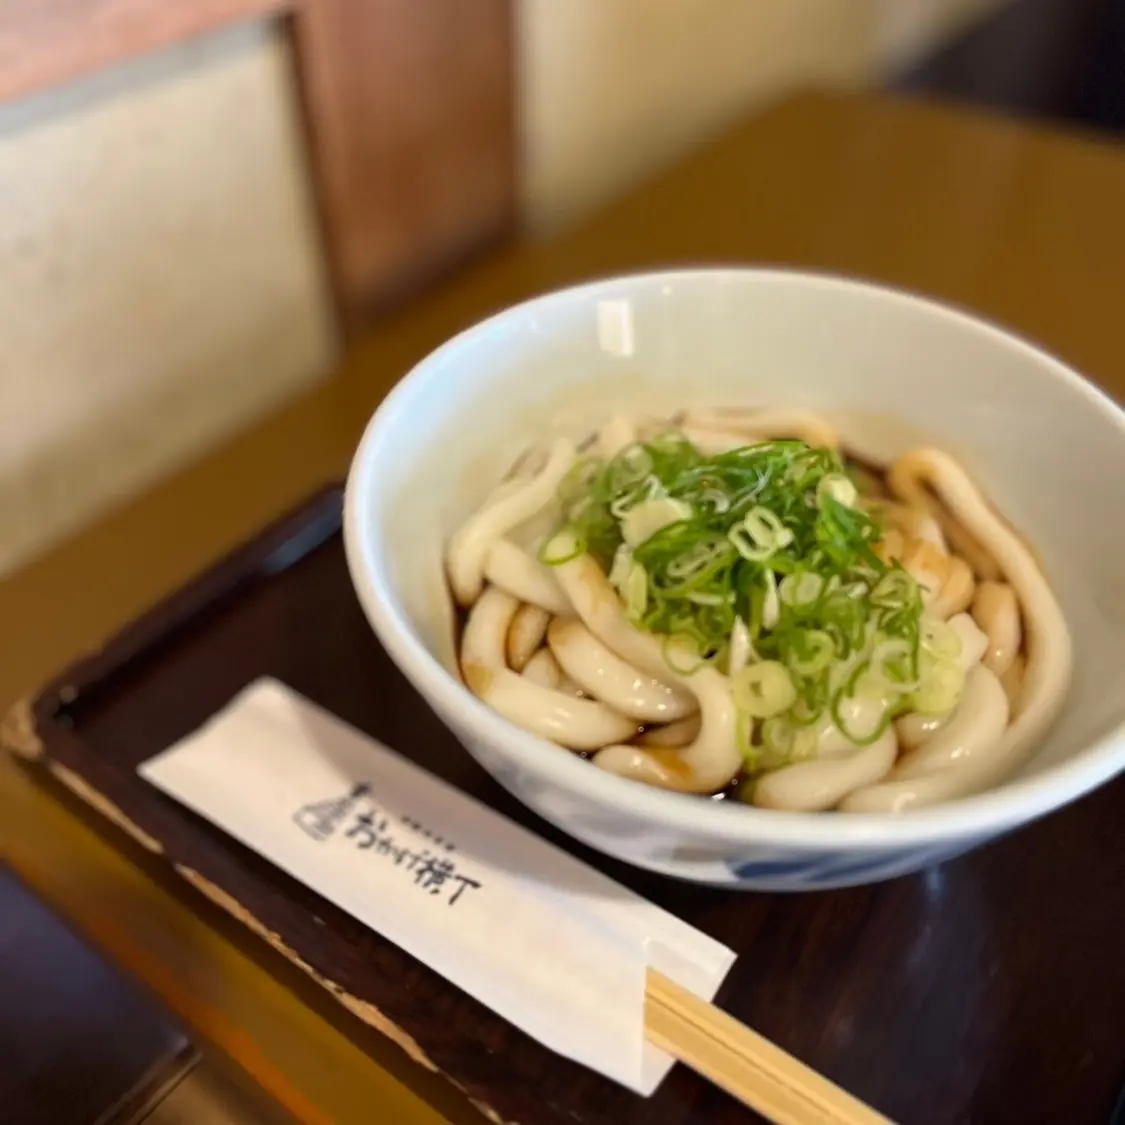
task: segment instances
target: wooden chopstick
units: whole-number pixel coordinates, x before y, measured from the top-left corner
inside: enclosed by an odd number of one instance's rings
[[[893,1125],[889,1120],[735,1019],[651,968],[647,973],[645,1027],[649,1041],[778,1125]]]

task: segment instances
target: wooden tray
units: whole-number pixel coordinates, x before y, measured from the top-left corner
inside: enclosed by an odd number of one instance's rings
[[[1105,1125],[1125,1070],[1125,787],[1120,782],[1000,842],[922,875],[849,891],[780,896],[708,890],[652,876],[605,859],[562,836],[514,801],[473,762],[398,673],[364,620],[347,577],[340,533],[341,495],[337,488],[316,497],[119,635],[102,652],[70,669],[36,699],[8,716],[6,742],[46,769],[333,993],[349,1010],[443,1073],[497,1121],[536,1125],[735,1125],[757,1117],[681,1067],[676,1069],[652,1099],[641,1099],[549,1052],[386,941],[136,777],[137,764],[194,729],[255,677],[268,673],[730,945],[740,956],[718,1000],[723,1007],[902,1124]]]

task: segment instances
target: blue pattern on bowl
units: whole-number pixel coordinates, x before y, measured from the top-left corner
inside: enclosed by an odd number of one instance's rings
[[[759,890],[808,890],[851,886],[883,880],[935,865],[973,846],[978,841],[964,841],[938,848],[885,851],[863,854],[832,852],[810,853],[806,852],[794,853],[788,856],[756,857],[735,857],[727,860],[727,865],[740,887]]]

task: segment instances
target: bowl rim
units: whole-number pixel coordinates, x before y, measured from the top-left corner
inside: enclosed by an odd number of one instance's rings
[[[445,711],[456,713],[475,735],[542,779],[610,807],[616,806],[668,827],[735,843],[871,849],[934,844],[969,837],[988,837],[1042,816],[1090,792],[1125,769],[1125,721],[1070,760],[972,796],[902,814],[851,814],[841,816],[762,809],[733,802],[703,802],[698,797],[650,787],[591,767],[587,761],[512,724],[475,697],[416,637],[363,528],[382,434],[398,420],[433,380],[443,378],[449,357],[491,333],[501,321],[549,310],[552,306],[628,287],[729,282],[768,282],[866,292],[891,302],[915,306],[1024,354],[1105,413],[1125,436],[1125,412],[1105,393],[1056,356],[1021,335],[954,304],[899,288],[839,273],[770,267],[701,267],[624,273],[559,288],[511,305],[462,330],[418,361],[397,383],[370,417],[351,463],[345,487],[343,529],[348,570],[365,614],[390,656],[424,696],[433,696]]]

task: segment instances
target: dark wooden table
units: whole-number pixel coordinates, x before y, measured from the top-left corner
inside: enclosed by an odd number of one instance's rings
[[[21,1125],[129,1125],[140,1121],[194,1066],[198,1054],[184,1033],[142,989],[100,958],[59,921],[9,870],[0,865],[0,1042],[3,1046],[3,1062],[0,1066],[0,1118]]]
[[[336,379],[0,587],[0,616],[16,641],[0,649],[0,690],[14,698],[325,479],[341,475],[369,412],[399,375],[443,338],[490,310],[539,290],[598,274],[675,262],[783,262],[866,275],[969,305],[1046,343],[1118,395],[1125,391],[1125,334],[1121,330],[1120,296],[1125,278],[1125,155],[1110,145],[935,107],[866,97],[804,96],[754,121],[570,234],[498,255],[399,316],[356,352]],[[883,1079],[891,1069],[896,1103],[940,1115],[920,1120],[1102,1123],[1125,1071],[1125,969],[1121,966],[1125,801],[1120,784],[1037,828],[1033,847],[1014,837],[985,853],[1004,878],[975,879],[956,866],[879,891],[852,893],[839,910],[822,912],[814,895],[783,908],[766,898],[747,898],[747,922],[765,964],[738,968],[758,983],[738,999],[738,1011],[816,1063],[847,1055],[855,1074]],[[467,1101],[325,1000],[256,941],[108,842],[102,826],[7,764],[0,766],[0,826],[15,870],[153,987],[189,1023],[230,1052],[301,1119],[345,1125],[379,1119],[411,1125],[476,1119]],[[844,990],[833,985],[858,958],[865,965]],[[1009,909],[1016,894],[1031,894],[1035,908]],[[794,995],[794,980],[810,982],[807,993]]]

